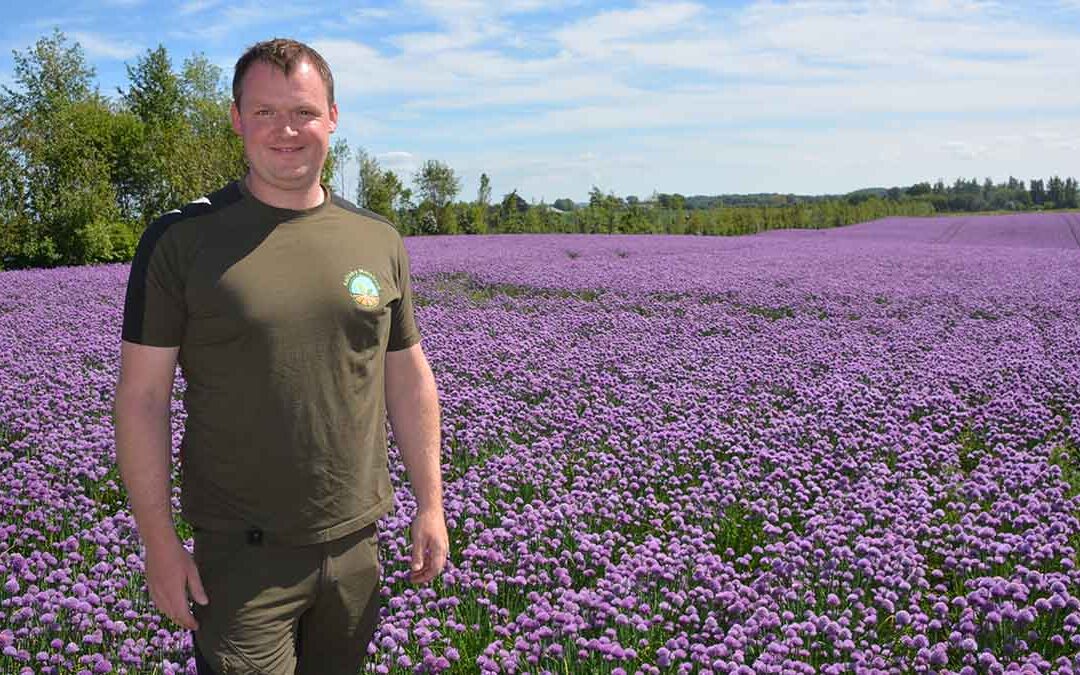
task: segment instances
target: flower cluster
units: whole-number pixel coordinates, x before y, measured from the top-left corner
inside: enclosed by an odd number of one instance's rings
[[[832,230],[779,232],[736,238],[553,235],[409,239],[418,320],[443,405],[443,470],[452,559],[442,577],[422,588],[408,583],[407,528],[415,507],[396,447],[389,448],[397,508],[379,524],[384,572],[382,623],[369,649],[374,672],[686,673],[847,672],[1075,672],[1080,663],[1080,330],[1080,264],[1074,215],[887,220]],[[146,599],[138,541],[114,466],[109,408],[115,380],[125,266],[0,274],[0,672],[191,672],[190,637],[160,617]],[[183,433],[183,409],[175,404],[174,443]]]

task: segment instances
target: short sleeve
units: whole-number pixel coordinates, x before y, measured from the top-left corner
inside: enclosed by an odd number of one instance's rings
[[[410,266],[407,252],[404,246],[402,238],[396,235],[397,251],[396,280],[401,298],[391,303],[391,323],[387,351],[397,351],[409,348],[420,341],[420,335],[415,322],[411,289]]]
[[[168,227],[180,214],[174,212],[155,221],[143,232],[132,262],[125,298],[122,332],[122,340],[150,346],[171,347],[180,346],[187,315],[184,297],[185,281],[180,262],[177,237],[169,235]]]

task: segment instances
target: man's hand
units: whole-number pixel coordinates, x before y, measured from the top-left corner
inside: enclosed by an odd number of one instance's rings
[[[192,557],[183,546],[177,537],[174,536],[151,545],[146,544],[146,578],[152,599],[157,608],[175,622],[187,629],[196,630],[199,626],[189,608],[189,596],[201,605],[209,604],[196,566]]]
[[[443,511],[439,509],[419,513],[412,522],[411,529],[412,548],[410,570],[410,581],[415,584],[424,584],[430,582],[444,570],[448,554],[448,536]]]

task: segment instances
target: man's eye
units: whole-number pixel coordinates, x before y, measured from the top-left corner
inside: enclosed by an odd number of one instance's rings
[[[258,116],[268,116],[272,115],[272,112],[268,110],[259,110],[254,113]]]
[[[303,110],[299,113],[303,116],[313,116],[314,112],[306,110]]]

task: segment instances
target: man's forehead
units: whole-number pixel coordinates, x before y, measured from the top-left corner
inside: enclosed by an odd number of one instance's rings
[[[243,80],[243,98],[254,103],[280,103],[283,98],[289,100],[293,99],[298,103],[313,98],[325,100],[327,95],[326,88],[317,70],[309,62],[300,62],[288,76],[276,65],[263,62],[256,62],[250,67]]]

